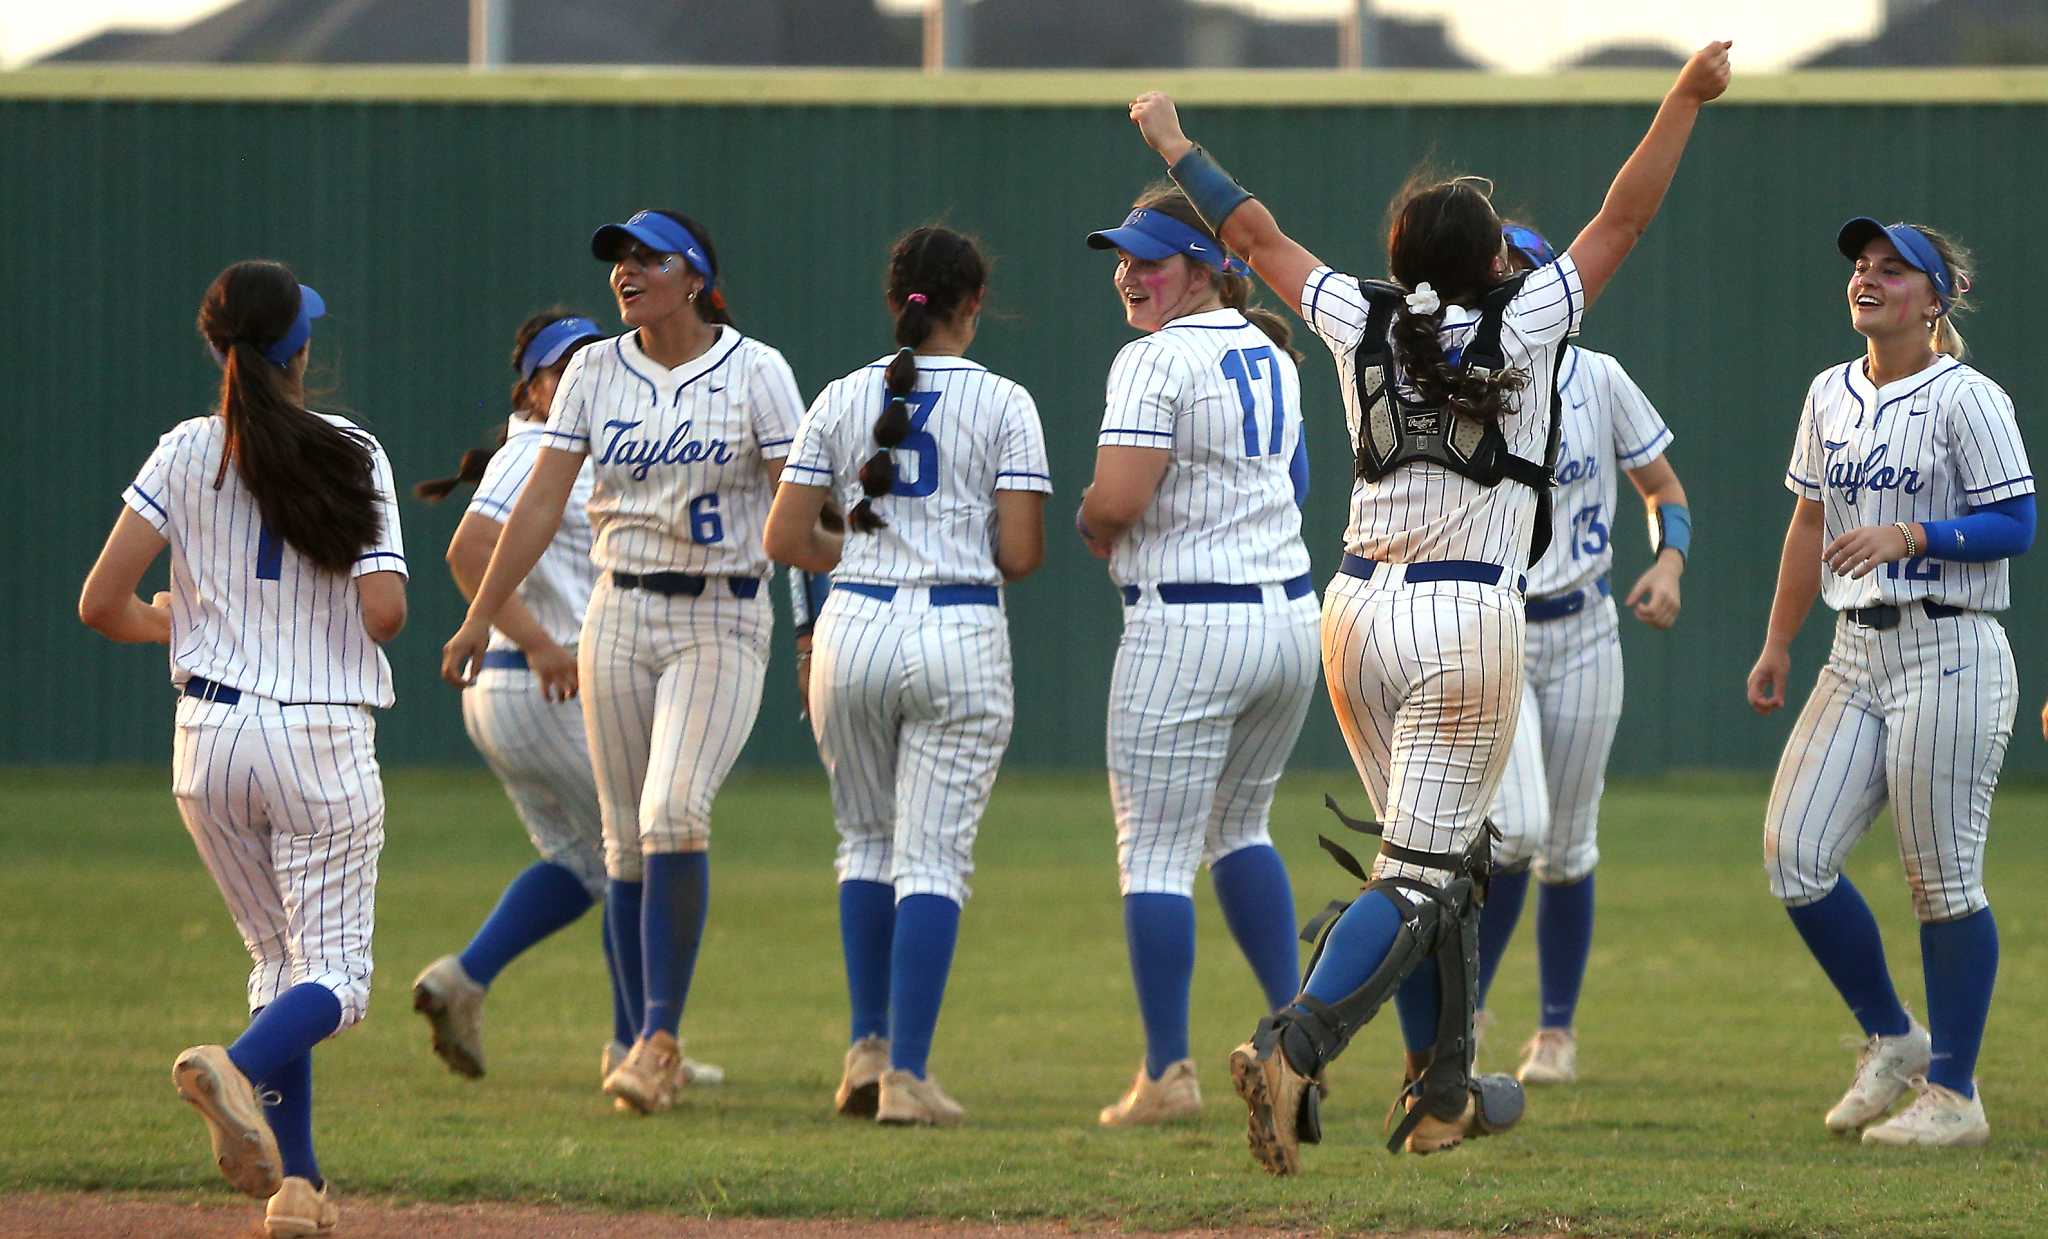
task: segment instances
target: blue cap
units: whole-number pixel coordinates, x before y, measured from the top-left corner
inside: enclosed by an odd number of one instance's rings
[[[704,278],[704,292],[709,293],[715,284],[716,275],[707,252],[686,227],[668,216],[656,211],[639,211],[624,222],[604,225],[593,234],[591,243],[593,255],[603,262],[614,262],[627,241],[637,241],[657,253],[682,255],[688,264]]]
[[[1543,267],[1557,260],[1557,253],[1547,240],[1536,230],[1520,224],[1508,224],[1503,227],[1502,234],[1504,242],[1535,267]]]
[[[311,321],[324,316],[326,309],[324,299],[311,287],[299,284],[300,303],[293,321],[284,334],[259,349],[264,357],[281,367],[288,367],[291,359],[307,344],[311,336]],[[224,363],[226,359],[224,352],[209,340],[208,347],[217,363]]]
[[[1164,213],[1141,208],[1131,211],[1119,227],[1089,233],[1087,239],[1088,247],[1100,250],[1117,249],[1143,260],[1160,260],[1175,254],[1183,254],[1215,270],[1235,275],[1249,274],[1243,262],[1229,256],[1220,244],[1205,234]]]
[[[591,319],[581,317],[568,317],[555,320],[535,334],[520,357],[519,371],[522,381],[530,378],[538,369],[555,364],[571,346],[581,341],[602,338],[602,333]]]
[[[1920,229],[1903,222],[1885,225],[1870,217],[1859,217],[1844,224],[1837,235],[1838,250],[1853,261],[1874,237],[1884,235],[1908,265],[1926,274],[1933,285],[1944,313],[1949,309],[1955,294],[1953,274],[1935,246]]]

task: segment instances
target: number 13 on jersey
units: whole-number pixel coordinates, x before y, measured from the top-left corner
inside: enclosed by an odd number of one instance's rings
[[[1280,453],[1286,414],[1282,378],[1270,345],[1227,352],[1221,362],[1222,373],[1235,385],[1243,412],[1243,433],[1246,456],[1255,457]],[[1260,415],[1260,380],[1264,380],[1267,419],[1262,426]]]

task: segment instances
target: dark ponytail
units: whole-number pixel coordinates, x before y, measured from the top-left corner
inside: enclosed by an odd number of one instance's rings
[[[285,336],[301,308],[298,280],[288,268],[276,262],[244,261],[226,268],[208,288],[196,321],[201,334],[223,357],[220,408],[227,436],[214,485],[219,490],[231,464],[255,500],[265,525],[286,543],[322,569],[346,573],[380,534],[381,521],[368,441],[329,422],[293,402],[288,369],[266,358],[261,349]]]
[[[1252,282],[1249,276],[1210,269],[1212,281],[1224,306],[1236,310],[1298,362],[1304,356],[1291,345],[1292,327],[1280,314],[1251,302]],[[1203,220],[1179,188],[1170,182],[1159,182],[1147,188],[1133,204],[1133,208],[1158,212],[1194,229],[1216,244],[1219,253],[1225,251],[1221,241]]]
[[[1503,253],[1502,225],[1488,198],[1489,183],[1466,176],[1442,181],[1418,172],[1403,188],[1390,206],[1387,244],[1390,272],[1394,281],[1411,291],[1427,282],[1444,305],[1474,303],[1498,282],[1497,261]],[[1516,368],[1486,375],[1449,362],[1439,336],[1442,309],[1421,315],[1403,305],[1396,313],[1391,336],[1402,375],[1425,405],[1446,407],[1484,421],[1499,421],[1511,411],[1511,398],[1529,382],[1528,372]]]
[[[652,213],[664,216],[686,229],[700,244],[714,274],[714,286],[708,294],[700,295],[692,304],[701,320],[714,325],[733,326],[737,331],[737,324],[731,315],[723,292],[724,274],[712,238],[701,224],[679,211],[668,209],[655,209]]]
[[[465,450],[454,476],[419,482],[412,489],[416,496],[429,502],[440,502],[460,486],[480,484],[489,462],[507,440],[507,427],[501,421],[489,446]],[[517,413],[533,412],[528,407],[532,376],[520,374],[525,352],[539,332],[556,321],[578,316],[577,311],[558,304],[529,317],[517,329],[509,363],[516,378],[510,393],[511,408]],[[572,344],[552,365],[559,371],[589,340]]]
[[[859,479],[865,496],[846,515],[846,522],[853,532],[876,532],[888,523],[872,509],[874,501],[890,493],[894,488],[895,472],[890,450],[907,438],[911,428],[907,397],[917,383],[917,370],[913,346],[905,344],[885,367],[883,378],[888,398],[873,427],[873,435],[879,450],[860,468]]]

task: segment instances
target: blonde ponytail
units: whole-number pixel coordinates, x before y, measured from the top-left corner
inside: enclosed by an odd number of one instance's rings
[[[1970,252],[1953,238],[1925,225],[1913,224],[1914,228],[1927,238],[1949,269],[1955,290],[1946,312],[1934,320],[1931,330],[1930,345],[1934,351],[1945,354],[1961,362],[1966,356],[1966,342],[1956,323],[1957,317],[1972,310],[1968,297],[1973,281],[1974,260]]]

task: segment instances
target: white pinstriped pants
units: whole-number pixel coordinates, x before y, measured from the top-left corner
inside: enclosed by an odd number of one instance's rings
[[[1879,632],[1839,617],[1831,654],[1786,743],[1766,814],[1763,850],[1772,893],[1791,907],[1815,902],[1832,890],[1848,852],[1889,803],[1916,916],[1925,924],[1956,919],[1988,906],[1983,887],[1984,853],[1996,785],[2017,709],[2016,670],[2004,630],[1993,616],[1978,611],[1934,620],[1914,603],[1903,607],[1899,627]]]
[[[246,995],[252,1013],[295,985],[312,982],[332,990],[341,1005],[340,1032],[365,1017],[370,992],[375,891],[384,832],[384,797],[374,743],[374,716],[366,706],[288,706],[246,693],[234,704],[183,697],[177,703],[172,787],[184,822],[200,857],[222,893],[253,963]]]
[[[1128,607],[1109,692],[1107,766],[1117,828],[1120,892],[1192,895],[1199,868],[1245,848],[1270,842],[1270,812],[1278,782],[1300,733],[1316,688],[1317,611],[1313,595],[1287,601],[1275,584],[1264,603],[1169,605],[1150,592]]]
[[[612,879],[641,881],[644,855],[708,850],[712,803],[752,730],[761,704],[772,616],[765,588],[749,600],[736,597],[723,577],[709,580],[703,594],[667,596],[615,587],[608,573],[599,576],[577,649],[581,696],[602,815],[606,871]]]
[[[1536,880],[1551,884],[1573,883],[1592,873],[1598,862],[1597,827],[1606,770],[1621,716],[1624,683],[1617,608],[1612,598],[1596,595],[1581,612],[1553,620],[1526,623],[1525,685],[1509,761],[1490,815],[1504,836],[1493,857],[1498,868],[1531,859]]]
[[[573,872],[595,899],[603,897],[606,877],[601,816],[581,702],[548,702],[530,669],[486,668],[462,695],[462,715],[469,736],[504,789],[541,859]]]
[[[971,891],[972,846],[1012,731],[1014,713],[1011,650],[1005,614],[997,605],[930,606],[926,589],[905,586],[888,602],[834,589],[815,627],[810,687],[812,727],[830,779],[839,843],[836,859],[838,880],[893,883],[898,901],[916,894],[939,895],[963,904]]]
[[[1384,566],[1371,582],[1340,574],[1329,584],[1324,603],[1322,638],[1325,677],[1336,716],[1389,843],[1424,852],[1459,853],[1475,840],[1506,765],[1523,687],[1524,620],[1522,595],[1512,588],[1469,582],[1404,583]],[[1446,873],[1376,856],[1371,871],[1374,878],[1398,876],[1441,885]]]

